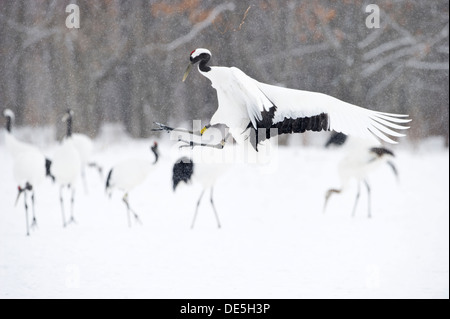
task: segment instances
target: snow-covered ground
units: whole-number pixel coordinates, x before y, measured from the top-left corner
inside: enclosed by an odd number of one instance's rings
[[[224,228],[218,230],[207,196],[202,203],[195,230],[189,228],[201,189],[199,185],[178,188],[175,194],[171,185],[173,157],[170,141],[161,135],[161,157],[159,166],[143,185],[130,194],[130,203],[140,215],[143,224],[128,228],[125,208],[117,191],[110,200],[105,196],[104,185],[95,171],[88,171],[89,195],[85,193],[79,182],[75,210],[78,223],[63,230],[57,188],[47,180],[36,192],[36,206],[39,228],[29,237],[25,237],[25,216],[22,201],[15,208],[16,186],[11,172],[12,162],[0,138],[0,298],[449,298],[449,151],[439,146],[399,149],[395,160],[401,177],[398,183],[387,165],[371,176],[373,219],[367,219],[366,192],[362,194],[356,217],[350,217],[356,190],[355,186],[343,195],[331,198],[325,215],[322,211],[325,190],[338,186],[337,162],[343,155],[343,150],[326,150],[319,147],[280,147],[276,172],[242,165],[233,166],[219,181],[215,190],[215,201]],[[132,157],[153,159],[148,148],[152,140],[131,141],[127,139],[102,140],[95,159],[107,169],[122,159]],[[46,154],[51,155],[54,147],[43,148]]]

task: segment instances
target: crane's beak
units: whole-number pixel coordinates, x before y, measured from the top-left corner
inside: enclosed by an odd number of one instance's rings
[[[68,120],[69,116],[69,114],[65,114],[62,118],[62,122],[66,122]]]
[[[19,187],[18,188],[18,194],[15,202],[15,206],[17,206],[17,204],[23,191],[25,190]]]
[[[184,82],[188,76],[190,71],[191,71],[192,67],[192,63],[189,63],[189,64],[184,74],[182,81]]]

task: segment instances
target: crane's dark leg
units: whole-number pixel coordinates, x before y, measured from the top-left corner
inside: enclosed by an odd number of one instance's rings
[[[27,236],[30,236],[29,227],[28,209],[27,198],[27,190],[25,190],[24,193],[24,198],[25,210],[26,220],[26,224]]]
[[[32,209],[33,217],[31,225],[31,229],[37,228],[37,221],[35,213],[35,195],[34,190],[32,190],[31,197],[32,205]]]
[[[367,181],[368,180],[364,180],[364,182],[366,186],[368,194],[368,218],[371,218],[372,217],[371,212],[371,190],[370,186]]]
[[[193,141],[189,141],[181,139],[177,140],[180,142],[185,143],[185,145],[181,145],[179,148],[191,147],[192,148],[196,146],[206,147],[219,149],[223,149],[228,139],[231,134],[229,132],[220,142],[216,144],[198,143]]]
[[[355,217],[357,205],[360,197],[360,182],[358,182],[358,186],[357,193],[353,209],[352,216],[353,217]]]
[[[62,215],[63,223],[63,227],[65,228],[67,226],[65,218],[64,208],[63,191],[63,186],[61,186],[60,189],[60,202]]]
[[[341,193],[342,190],[338,189],[330,189],[326,192],[325,199],[325,200],[323,208],[323,213],[325,213],[328,201],[332,194],[335,193],[337,194]]]
[[[219,230],[221,227],[221,226],[217,211],[214,204],[213,197],[213,190],[214,190],[212,186],[210,196],[210,201],[214,211],[216,219],[218,226]]]
[[[204,127],[201,131],[193,131],[181,128],[173,128],[163,124],[161,123],[155,122],[153,123],[159,127],[151,130],[152,131],[165,131],[169,133],[173,131],[174,132],[186,133],[189,134],[198,136],[202,136],[202,135],[206,129],[208,129],[211,125],[209,124]]]
[[[128,193],[126,193],[123,197],[123,199],[122,199],[125,204],[127,208],[128,222],[129,227],[131,227],[131,221],[130,212],[132,213],[134,217],[136,222],[140,224],[142,224],[141,220],[139,218],[138,214],[132,209],[131,208],[129,204],[128,197]]]
[[[205,190],[203,190],[198,200],[195,213],[194,216],[193,223],[192,221],[191,229],[193,229],[196,221],[197,216],[200,203],[203,196],[205,192]]]
[[[131,227],[131,220],[130,209],[129,204],[127,199],[128,195],[127,193],[126,193],[123,198],[124,199],[122,199],[126,206],[127,210],[127,216],[128,222],[128,226]]]
[[[391,168],[393,172],[397,179],[398,179],[399,176],[398,171],[395,165],[392,161],[387,161],[387,163]]]
[[[67,188],[71,190],[71,216],[69,222],[70,223],[75,223],[76,225],[76,221],[74,217],[74,204],[75,190],[70,184]]]

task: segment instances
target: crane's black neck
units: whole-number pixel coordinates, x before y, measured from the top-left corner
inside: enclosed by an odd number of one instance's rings
[[[191,63],[194,64],[199,63],[199,70],[202,72],[209,72],[211,69],[212,68],[207,65],[211,57],[208,53],[201,53],[201,54],[193,59],[191,57]]]
[[[211,69],[212,68],[207,65],[209,61],[210,57],[208,56],[206,57],[209,57],[205,60],[202,59],[199,64],[199,67],[200,71],[205,72],[209,72]]]
[[[6,116],[6,128],[7,132],[11,133],[12,127],[12,120],[11,116]]]
[[[151,149],[155,156],[155,160],[153,164],[156,164],[158,162],[159,156],[158,151],[156,146],[152,146]]]
[[[67,119],[67,123],[66,121],[67,126],[66,137],[71,137],[72,135],[72,117],[70,114],[68,118]]]

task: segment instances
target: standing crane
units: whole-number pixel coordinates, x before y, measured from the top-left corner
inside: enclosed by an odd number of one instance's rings
[[[112,190],[115,188],[124,192],[124,195],[122,199],[126,207],[129,227],[131,227],[131,212],[133,215],[136,222],[141,223],[138,215],[130,206],[128,196],[129,192],[146,180],[149,175],[155,168],[159,158],[158,144],[155,141],[152,147],[151,145],[151,150],[153,153],[155,158],[153,162],[146,159],[131,159],[125,160],[115,165],[108,173],[106,184],[106,191],[111,197]]]
[[[323,212],[325,212],[330,197],[334,194],[339,194],[348,188],[351,180],[355,180],[357,184],[357,192],[355,201],[352,212],[352,216],[355,216],[358,202],[360,197],[361,189],[361,184],[364,184],[367,190],[368,198],[368,217],[372,218],[371,209],[371,188],[368,181],[368,176],[385,163],[390,166],[395,176],[398,177],[398,172],[396,166],[392,161],[394,154],[392,151],[384,147],[374,146],[366,141],[358,140],[352,140],[348,146],[348,153],[340,162],[338,166],[338,170],[341,183],[341,188],[331,188],[326,192]],[[333,145],[343,145],[347,141],[347,136],[339,134],[332,135],[326,144],[326,147]]]
[[[11,155],[13,159],[13,173],[17,183],[18,183],[18,193],[16,201],[16,206],[22,194],[24,195],[24,200],[26,223],[26,233],[28,237],[30,234],[30,227],[33,228],[37,227],[37,222],[35,210],[35,189],[46,177],[51,175],[49,169],[52,162],[44,156],[39,149],[34,146],[18,140],[12,133],[12,127],[15,117],[13,111],[9,109],[4,109],[3,114],[6,120],[6,125],[5,144],[8,151]],[[28,204],[27,193],[31,192],[32,214],[32,220],[30,226],[28,214]]]
[[[61,120],[66,123],[66,134],[63,140],[55,152],[50,170],[55,179],[56,183],[60,185],[60,201],[63,224],[64,228],[69,223],[75,223],[74,212],[74,206],[76,183],[81,171],[81,162],[78,150],[75,146],[72,136],[72,127],[74,111],[68,110]],[[71,216],[68,223],[66,221],[65,214],[63,191],[66,187],[71,194],[70,207]]]

